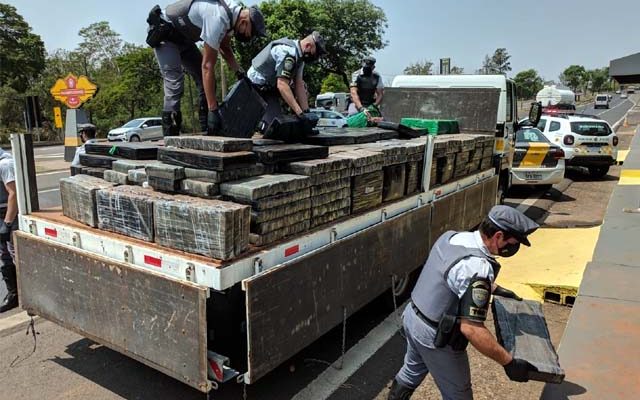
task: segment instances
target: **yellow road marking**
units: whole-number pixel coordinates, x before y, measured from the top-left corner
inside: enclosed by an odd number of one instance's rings
[[[547,154],[550,147],[548,144],[542,143],[530,143],[530,145],[521,163],[520,162],[520,167],[530,167],[541,166],[543,161]]]
[[[70,147],[74,147],[81,146],[82,144],[80,137],[66,137],[65,140],[65,146]]]
[[[621,171],[620,179],[618,185],[640,185],[640,170],[636,169],[626,169]]]

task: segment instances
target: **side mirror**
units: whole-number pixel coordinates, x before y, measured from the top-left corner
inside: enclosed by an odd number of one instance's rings
[[[141,128],[146,129],[144,128],[148,128],[148,123],[147,125],[146,123],[142,125]]]
[[[532,126],[537,126],[539,122],[542,115],[542,104],[539,102],[533,102],[535,103],[531,103],[531,108],[529,114],[529,120]]]

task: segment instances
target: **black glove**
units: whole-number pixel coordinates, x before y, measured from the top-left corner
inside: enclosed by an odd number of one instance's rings
[[[5,242],[9,242],[11,238],[12,226],[8,224],[3,220],[0,224],[0,241],[4,243]]]
[[[539,370],[533,365],[525,360],[514,358],[511,362],[505,365],[504,368],[506,374],[510,380],[518,382],[526,382],[529,380],[528,373],[530,371],[536,372]]]
[[[237,80],[245,80],[248,82],[250,82],[248,78],[244,69],[243,68],[239,68],[235,73]]]
[[[514,292],[508,289],[504,288],[500,286],[496,286],[495,290],[493,291],[493,295],[507,298],[511,298],[518,301],[522,301],[523,299]]]
[[[207,135],[212,136],[221,136],[223,128],[222,118],[219,111],[219,108],[215,110],[209,110],[207,117]]]
[[[302,131],[305,136],[313,135],[313,130],[318,122],[318,116],[313,113],[308,113],[302,112],[298,117]]]

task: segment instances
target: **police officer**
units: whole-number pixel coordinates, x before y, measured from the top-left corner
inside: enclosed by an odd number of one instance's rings
[[[215,88],[215,69],[219,52],[240,80],[244,76],[244,72],[236,61],[231,45],[231,32],[239,42],[246,42],[257,36],[267,36],[263,16],[256,6],[246,8],[241,6],[234,0],[181,0],[162,10],[157,5],[152,9],[147,20],[149,24],[147,43],[154,49],[164,82],[164,101],[162,117],[163,136],[179,136],[182,120],[180,104],[184,89],[184,70],[192,76],[198,90],[199,100],[199,115],[200,129],[212,135],[217,134],[222,130],[222,120],[218,110],[218,101]],[[197,47],[196,42],[204,40],[203,54]]]
[[[376,61],[374,57],[368,56],[363,59],[362,64],[362,68],[352,74],[352,79],[350,84],[351,104],[349,108],[349,116],[359,112],[364,112],[369,114],[367,107],[374,105],[377,109],[382,102],[384,85],[381,76],[374,70]]]
[[[78,131],[81,140],[83,144],[77,148],[74,158],[70,166],[77,167],[81,166],[80,161],[80,155],[86,153],[85,148],[85,144],[97,143],[96,134],[96,129],[95,125],[87,123],[88,124],[78,124]]]
[[[521,244],[531,246],[527,236],[539,227],[536,223],[514,208],[499,205],[492,208],[476,232],[446,232],[437,240],[432,249],[411,296],[411,301],[403,313],[403,324],[407,342],[407,350],[403,366],[396,376],[388,396],[388,400],[407,400],[430,372],[444,399],[473,399],[466,346],[469,342],[481,353],[501,364],[510,380],[527,382],[527,372],[536,368],[525,360],[516,359],[498,343],[484,324],[487,314],[491,294],[522,300],[516,294],[495,284],[500,267],[494,256],[509,257],[517,253]]]
[[[12,232],[18,228],[18,221],[17,217],[18,211],[15,181],[14,163],[11,154],[0,149],[0,249],[0,270],[7,289],[7,294],[0,305],[0,314],[18,306],[18,298],[16,272],[16,268],[14,262],[14,249],[12,243]]]
[[[288,105],[293,113],[306,125],[309,116],[304,114],[309,112],[308,96],[303,76],[305,64],[315,62],[326,53],[325,41],[319,32],[315,31],[299,41],[283,38],[270,42],[252,61],[252,65],[247,75],[267,104],[267,108],[263,118],[261,130],[265,131],[274,119],[282,114],[281,99]]]

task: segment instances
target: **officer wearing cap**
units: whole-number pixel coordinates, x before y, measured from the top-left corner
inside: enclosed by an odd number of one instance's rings
[[[373,106],[377,109],[382,102],[384,86],[381,76],[374,70],[376,61],[375,57],[367,56],[362,61],[362,68],[352,74],[352,79],[350,85],[350,91],[352,103],[349,108],[349,114],[352,115],[361,112],[369,113],[367,107]]]
[[[199,100],[199,120],[201,129],[211,135],[218,134],[222,129],[222,119],[218,110],[218,102],[215,85],[215,69],[219,52],[239,79],[245,76],[244,72],[236,61],[231,44],[232,31],[237,41],[246,42],[257,36],[267,36],[263,16],[256,6],[243,7],[234,0],[180,0],[163,10],[157,5],[152,9],[147,20],[149,24],[147,42],[154,50],[164,82],[164,101],[162,117],[163,136],[179,135],[182,122],[180,104],[184,89],[184,71],[191,75],[198,90]],[[204,41],[203,54],[195,44],[200,40]]]
[[[407,400],[430,372],[444,399],[473,399],[466,346],[469,342],[481,353],[504,366],[505,372],[512,381],[527,382],[528,371],[535,370],[534,366],[524,360],[514,358],[496,340],[484,324],[487,314],[491,294],[522,300],[516,294],[493,283],[501,268],[495,256],[510,257],[517,253],[521,244],[531,246],[527,236],[539,227],[536,223],[514,208],[500,205],[492,208],[476,232],[446,232],[435,242],[411,296],[411,301],[403,313],[403,324],[407,342],[407,350],[402,368],[396,376],[388,396],[389,400]]]
[[[76,149],[76,152],[73,160],[70,166],[77,167],[81,166],[80,161],[80,155],[85,153],[85,144],[89,143],[89,144],[97,142],[96,135],[96,129],[95,125],[88,123],[84,124],[78,124],[78,133],[83,144]]]
[[[315,62],[326,53],[325,41],[319,32],[315,31],[299,41],[283,38],[270,42],[252,61],[252,65],[247,75],[267,104],[267,108],[263,118],[261,130],[265,131],[274,119],[282,114],[281,99],[286,103],[294,114],[300,119],[303,124],[307,123],[309,116],[305,114],[309,112],[308,95],[303,77],[305,64]]]

